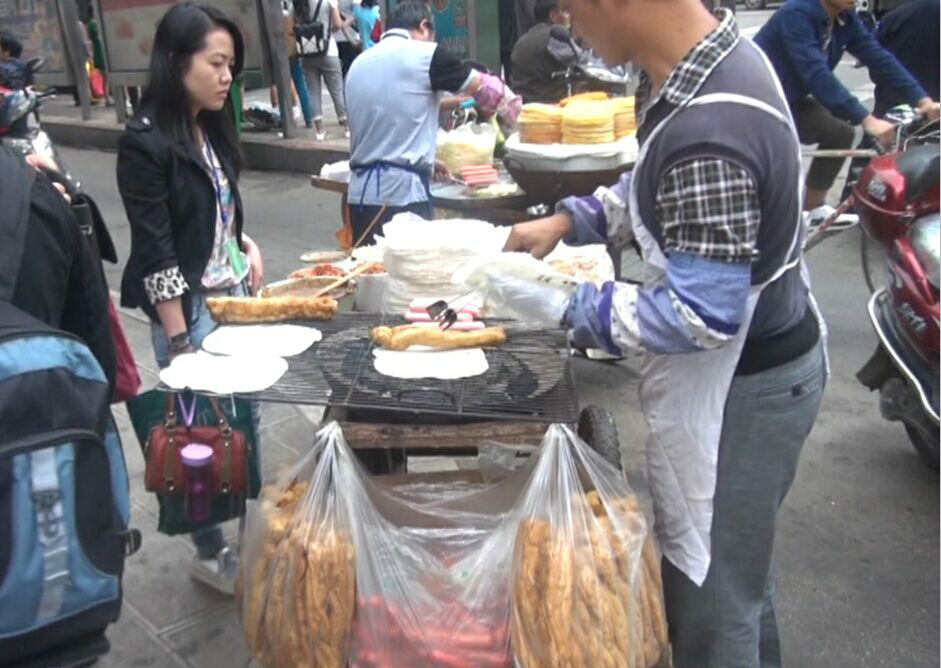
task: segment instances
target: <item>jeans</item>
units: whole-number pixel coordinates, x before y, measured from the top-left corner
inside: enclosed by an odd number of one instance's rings
[[[321,77],[325,83],[334,104],[338,121],[342,124],[346,122],[347,115],[345,106],[344,85],[341,64],[339,58],[335,56],[308,56],[301,59],[307,83],[313,114],[313,121],[322,121],[323,117],[322,108],[322,98]]]
[[[313,120],[313,112],[311,108],[311,103],[303,68],[299,58],[291,58],[289,61],[291,74],[294,85],[297,92],[303,115],[305,122],[308,123]]]
[[[795,477],[801,450],[819,411],[825,383],[823,347],[819,342],[811,351],[791,362],[750,376],[735,376],[726,402],[719,451],[711,537],[711,564],[704,584],[700,588],[665,558],[662,563],[665,600],[675,668],[777,668],[782,665],[774,603],[775,597],[772,557],[777,513]]]
[[[835,117],[816,100],[809,96],[796,103],[792,111],[801,144],[817,144],[819,149],[848,149],[852,146],[855,134],[854,128],[850,124]],[[807,188],[826,191],[831,188],[839,174],[844,162],[844,158],[815,158],[811,163],[806,179]]]
[[[205,293],[193,292],[191,296],[190,337],[193,346],[198,348],[202,342],[217,326],[208,309]],[[189,534],[201,559],[214,558],[226,544],[221,525],[211,525]],[[151,323],[151,338],[157,364],[161,369],[169,365],[169,343],[161,323]],[[256,438],[260,440],[261,415],[259,402],[251,402],[253,421],[256,433]],[[248,293],[243,283],[227,291],[229,296],[247,296]],[[261,450],[259,444],[255,443],[259,456],[259,465]]]

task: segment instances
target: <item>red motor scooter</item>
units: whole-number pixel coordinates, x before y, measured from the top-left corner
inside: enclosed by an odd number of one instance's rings
[[[901,144],[901,152],[874,158],[865,169],[853,192],[864,233],[885,250],[885,280],[871,297],[868,306],[870,318],[879,340],[877,350],[856,376],[864,385],[880,392],[880,411],[887,420],[901,422],[916,450],[927,465],[935,469],[939,468],[939,276],[941,241],[941,215],[939,211],[939,149],[936,126],[933,133],[914,132]],[[899,124],[901,136],[917,122],[913,119]]]

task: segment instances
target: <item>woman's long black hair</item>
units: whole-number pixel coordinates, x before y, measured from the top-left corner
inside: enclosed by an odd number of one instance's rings
[[[150,60],[149,81],[140,103],[153,115],[156,125],[197,161],[202,161],[201,154],[197,148],[189,99],[183,80],[194,55],[205,47],[207,34],[218,27],[230,32],[234,46],[235,65],[232,71],[233,79],[241,73],[244,61],[244,44],[241,32],[236,25],[219,10],[211,6],[183,2],[170,8],[158,24]],[[201,110],[198,121],[216,152],[238,171],[243,164],[230,95],[220,111]]]

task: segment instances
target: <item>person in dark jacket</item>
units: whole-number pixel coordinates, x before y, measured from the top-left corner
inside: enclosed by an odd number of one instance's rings
[[[832,73],[846,51],[868,67],[870,75],[877,83],[897,91],[907,101],[931,118],[938,118],[938,105],[905,69],[894,56],[881,46],[854,12],[855,0],[790,0],[771,17],[754,39],[764,51],[775,69],[789,103],[802,143],[816,144],[825,149],[845,149],[852,146],[854,135],[853,126],[861,125],[865,132],[887,146],[894,138],[894,126],[870,112]],[[807,188],[804,206],[811,224],[823,222],[834,210],[824,204],[827,192],[832,186],[843,164],[843,159],[814,159],[807,176]]]
[[[569,43],[560,42],[550,34],[551,28],[556,25],[566,26],[568,17],[561,11],[558,0],[537,0],[534,10],[538,23],[518,40],[512,51],[512,77],[513,89],[520,95],[526,103],[556,103],[567,96],[567,84],[560,78],[553,78],[553,74],[561,71],[577,57]]]
[[[113,389],[116,375],[116,354],[108,317],[109,292],[100,264],[72,211],[61,187],[56,185],[49,172],[38,170],[27,164],[22,155],[7,147],[0,147],[0,200],[5,204],[0,209],[0,238],[4,239],[0,252],[1,293],[9,294],[9,302],[26,313],[51,326],[73,334],[84,342],[100,364],[109,384]]]
[[[262,283],[263,265],[258,247],[243,231],[243,209],[237,182],[241,161],[229,94],[232,83],[243,67],[243,39],[236,25],[215,8],[185,2],[171,7],[158,24],[151,58],[149,83],[142,99],[142,112],[130,121],[120,140],[117,167],[118,186],[131,227],[131,252],[122,280],[122,306],[142,308],[152,320],[152,339],[158,365],[163,368],[178,354],[191,352],[215,326],[207,307],[207,296],[240,296],[256,291]],[[198,551],[190,574],[225,593],[233,592],[238,556],[226,546],[220,526],[192,534]]]
[[[876,36],[880,44],[887,50],[891,52],[925,90],[928,96],[935,100],[941,98],[941,71],[939,55],[941,48],[941,6],[937,0],[909,0],[884,16],[877,26]],[[909,103],[902,91],[874,79],[876,84],[873,114],[881,117],[890,109],[901,104]]]

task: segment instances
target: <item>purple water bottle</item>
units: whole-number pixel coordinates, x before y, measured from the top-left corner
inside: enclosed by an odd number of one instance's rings
[[[185,476],[184,510],[187,520],[193,522],[205,522],[209,520],[211,508],[212,460],[214,452],[212,448],[206,445],[193,443],[186,446],[181,450],[181,458],[184,466]]]

